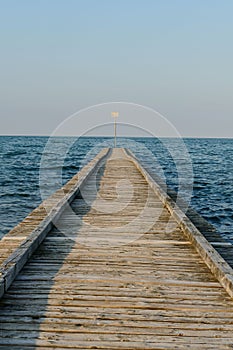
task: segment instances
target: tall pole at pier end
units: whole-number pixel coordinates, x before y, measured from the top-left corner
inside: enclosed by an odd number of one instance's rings
[[[119,115],[119,112],[112,112],[111,114],[114,119],[114,146],[116,149],[117,141],[116,135],[117,129],[116,120]]]

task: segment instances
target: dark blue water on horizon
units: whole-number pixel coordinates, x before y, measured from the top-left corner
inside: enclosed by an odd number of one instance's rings
[[[180,193],[186,200],[189,196],[189,185],[193,182],[193,191],[191,201],[192,207],[208,221],[228,240],[233,242],[233,139],[183,139],[192,163],[193,171],[193,178],[188,170],[189,160],[180,149],[180,139],[168,139],[160,140],[153,138],[119,138],[117,146],[130,148],[145,166],[161,176],[171,188],[177,190],[181,180],[182,188]],[[52,186],[46,183],[46,177],[42,187],[44,193],[49,194],[58,188],[61,184],[58,180],[59,168],[58,164],[62,164],[62,180],[63,184],[68,180],[86,163],[104,147],[113,147],[113,139],[101,137],[79,138],[79,139],[63,137],[53,139],[51,150],[45,147],[49,137],[17,136],[0,136],[0,155],[1,159],[0,170],[0,238],[21,221],[42,201],[39,184],[40,168],[45,167],[52,181]],[[173,150],[173,157],[176,153],[176,159],[172,158],[171,154],[168,149]],[[63,150],[67,151],[63,164]],[[46,160],[41,164],[42,154]]]

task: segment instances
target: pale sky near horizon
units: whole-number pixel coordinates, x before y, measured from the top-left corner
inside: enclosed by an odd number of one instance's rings
[[[232,67],[233,57],[233,0],[30,0],[0,0],[0,40],[1,44],[0,65],[0,134],[49,135],[66,118],[79,110],[93,105],[115,101],[123,101],[151,107],[159,112],[171,122],[183,137],[233,137],[233,71]],[[79,119],[83,130],[103,122],[98,113],[92,113],[88,122],[86,117]],[[121,123],[129,123],[134,119],[123,111],[118,118]],[[142,126],[144,114],[135,113],[135,124],[139,119]],[[135,130],[135,136],[140,135],[140,129]],[[109,118],[105,116],[104,122]]]

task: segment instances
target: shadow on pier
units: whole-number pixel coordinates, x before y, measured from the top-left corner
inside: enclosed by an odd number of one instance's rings
[[[82,224],[77,227],[71,227],[72,233],[72,238],[69,237],[55,226],[50,231],[44,241],[32,256],[24,267],[0,302],[0,349],[9,350],[32,350],[40,348],[47,349],[51,349],[51,347],[57,339],[57,331],[63,333],[64,322],[72,333],[80,328],[81,324],[79,319],[75,324],[70,324],[68,315],[64,312],[67,300],[72,300],[72,281],[67,280],[65,271],[60,281],[59,279],[64,266],[64,262],[68,263],[68,268],[73,269],[77,267],[78,251],[81,246],[73,238],[78,237],[79,233],[82,229]],[[72,211],[79,217],[79,222],[82,223],[82,218],[90,212],[92,203],[87,204],[79,192],[71,204]],[[98,191],[103,174],[105,170],[105,162],[101,161],[94,173],[90,177],[90,181],[95,181],[96,190]],[[66,212],[64,212],[59,219],[59,224],[66,220]],[[50,335],[48,338],[44,338],[43,331]],[[75,314],[75,311],[70,308],[70,314]],[[62,320],[63,325],[59,326],[59,319]],[[67,317],[67,322],[64,321],[64,317]],[[92,196],[93,201],[96,199]]]

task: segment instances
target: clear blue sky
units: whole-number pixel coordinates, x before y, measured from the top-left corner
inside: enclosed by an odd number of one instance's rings
[[[49,134],[66,117],[80,109],[94,104],[111,101],[124,101],[133,102],[154,108],[164,115],[173,123],[183,136],[233,137],[233,47],[232,43],[233,29],[233,0],[32,0],[0,0],[0,40],[1,44],[0,63],[0,134]]]

